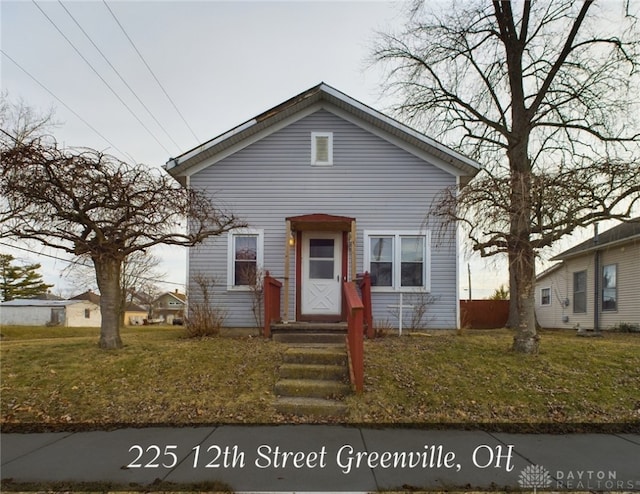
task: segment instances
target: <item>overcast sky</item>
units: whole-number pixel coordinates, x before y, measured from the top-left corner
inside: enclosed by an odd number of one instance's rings
[[[53,107],[60,125],[55,131],[56,140],[68,146],[84,146],[112,153],[121,159],[157,166],[323,81],[356,99],[386,113],[392,101],[381,94],[382,68],[367,65],[376,31],[400,30],[405,17],[401,2],[149,2],[1,1],[2,88],[13,102],[22,98],[26,104],[44,111]],[[34,253],[62,254],[33,245],[15,255],[32,262],[42,262],[46,280],[67,295],[71,288],[60,272],[67,264],[38,256]],[[482,262],[472,264],[474,297],[488,297],[496,286],[508,280],[500,268],[485,270]],[[179,249],[161,249],[162,269],[168,274],[167,281],[183,284],[185,280],[185,254]],[[467,288],[466,258],[461,259],[461,288]],[[178,285],[164,285],[167,289],[184,288]]]

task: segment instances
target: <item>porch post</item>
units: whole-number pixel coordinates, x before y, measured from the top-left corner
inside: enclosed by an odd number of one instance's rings
[[[356,226],[356,222],[354,219],[351,223],[350,247],[351,249],[351,281],[355,281],[357,276],[357,272],[356,265],[357,261],[356,246],[356,233],[357,231]]]
[[[285,237],[284,282],[284,297],[283,318],[283,322],[286,323],[289,321],[289,288],[290,266],[290,251],[291,247],[290,240],[292,237],[291,224],[290,220],[286,220],[285,225]]]

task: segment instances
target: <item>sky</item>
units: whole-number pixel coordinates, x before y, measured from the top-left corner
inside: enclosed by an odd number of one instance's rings
[[[253,1],[148,2],[144,1],[0,1],[1,26],[1,85],[11,101],[20,101],[43,112],[53,108],[58,125],[53,132],[59,144],[88,147],[107,152],[123,160],[161,167],[171,158],[193,148],[305,90],[323,82],[387,114],[394,100],[382,93],[383,69],[368,62],[377,33],[401,29],[406,17],[402,3],[378,1],[289,2]],[[501,284],[509,284],[503,263],[471,257],[461,249],[460,276],[460,296],[468,298],[468,263],[471,270],[473,298],[486,298]],[[42,262],[45,281],[55,284],[54,293],[73,296],[74,284],[61,273],[68,263],[47,256],[67,257],[60,251],[42,248],[36,244],[19,244],[11,253],[24,262]],[[184,249],[166,247],[154,252],[162,260],[158,270],[166,273],[164,290],[183,289],[186,277],[186,257]]]

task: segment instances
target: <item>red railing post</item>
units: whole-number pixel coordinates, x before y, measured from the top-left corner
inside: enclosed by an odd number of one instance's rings
[[[344,290],[347,307],[348,332],[347,337],[350,373],[350,377],[357,393],[362,392],[364,387],[364,328],[364,307],[362,301],[358,295],[355,283],[351,282],[344,282]]]
[[[280,320],[280,302],[281,282],[270,276],[269,271],[266,271],[263,284],[264,294],[264,323],[263,334],[265,338],[271,338],[271,322]]]
[[[366,326],[366,331],[367,337],[371,339],[375,337],[375,333],[373,323],[372,312],[371,289],[371,278],[369,273],[365,272],[360,283],[360,288],[362,295],[362,301],[364,308],[364,322]]]

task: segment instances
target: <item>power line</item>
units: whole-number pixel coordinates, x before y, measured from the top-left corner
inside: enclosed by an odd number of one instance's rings
[[[165,128],[141,99],[136,92],[127,82],[121,74],[97,45],[77,20],[66,7],[61,0],[57,1],[85,36],[116,74],[147,112],[165,134],[173,143],[178,149],[180,147],[167,131]]]
[[[131,38],[105,0],[103,0],[103,3],[110,13],[140,58],[155,80],[158,85],[172,105],[198,143],[201,142],[173,100],[162,85],[151,68],[142,55]]]
[[[42,252],[38,253],[26,248],[13,245],[2,242],[0,242],[0,245],[14,249],[23,251],[39,256],[50,258],[59,261],[74,265],[86,267],[87,265],[81,262],[76,261],[63,258],[49,254],[43,253]],[[184,286],[184,283],[173,282],[139,276],[138,277],[141,280],[148,281],[156,283],[171,284],[171,285]]]
[[[136,161],[130,154],[126,153],[121,150],[100,132],[81,116],[61,99],[50,90],[34,76],[30,73],[2,49],[0,49],[0,52],[36,83],[48,93],[69,111],[106,142],[114,149],[118,151],[122,156],[134,162]]]
[[[96,75],[107,87],[128,111],[159,145],[164,149],[167,154],[171,154],[170,152],[162,143],[148,128],[111,86],[99,73],[87,59],[78,49],[73,43],[35,1],[36,0],[32,0],[32,2],[40,11],[44,16],[54,27],[59,33],[69,44],[74,50],[91,69]]]

